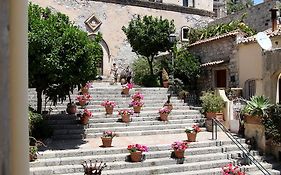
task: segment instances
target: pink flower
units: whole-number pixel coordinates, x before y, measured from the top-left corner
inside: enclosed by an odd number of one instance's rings
[[[134,99],[138,99],[136,98],[140,99],[143,99],[144,97],[140,92],[136,92],[132,97]]]
[[[159,108],[159,113],[163,114],[164,113],[170,114],[169,113],[172,111],[167,107],[166,106],[164,107],[160,109]]]
[[[187,149],[188,148],[187,143],[188,142],[175,141],[177,142],[175,142],[171,145],[172,149],[177,150],[183,150],[183,151]]]
[[[132,145],[128,145],[127,150],[128,148],[129,152],[134,152],[139,151],[144,152],[148,152],[148,147],[144,145],[138,144],[134,144]]]
[[[84,109],[83,114],[83,116],[92,117],[92,112],[87,109]]]
[[[117,114],[122,115],[131,115],[135,113],[131,110],[125,109],[123,109],[117,112],[119,113]]]
[[[238,166],[233,166],[233,164],[229,163],[231,164],[225,165],[227,166],[222,167],[222,171],[223,175],[245,175],[245,173],[241,172]]]
[[[79,95],[75,98],[80,102],[85,102],[90,101],[91,97],[92,98],[90,94],[82,94],[84,95]]]
[[[142,102],[137,101],[133,101],[131,102],[130,102],[129,106],[143,106],[144,103]]]
[[[115,107],[116,105],[116,103],[112,101],[105,101],[101,103],[101,106],[110,106]]]

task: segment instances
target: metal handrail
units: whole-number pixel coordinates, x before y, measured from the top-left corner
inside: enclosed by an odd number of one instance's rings
[[[254,163],[259,170],[265,175],[271,175],[269,171],[262,166],[254,157],[237,139],[227,130],[223,124],[219,122],[216,118],[213,118],[212,121],[212,128],[213,126],[212,135],[212,139],[215,140],[217,139],[217,126],[219,126],[222,130],[230,139],[243,153],[251,162],[252,163]]]

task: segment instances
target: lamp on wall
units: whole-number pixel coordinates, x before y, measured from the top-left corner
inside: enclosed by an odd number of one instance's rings
[[[173,45],[172,48],[171,54],[172,64],[172,70],[171,77],[173,83],[174,81],[174,51],[173,50],[176,43],[176,34],[172,33],[171,33],[168,38],[170,43]]]

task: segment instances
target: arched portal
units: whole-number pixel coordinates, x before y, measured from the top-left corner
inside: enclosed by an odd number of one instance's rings
[[[280,73],[277,80],[277,84],[276,99],[276,103],[277,103],[281,104],[281,73]]]
[[[99,74],[108,76],[110,73],[111,58],[110,51],[108,45],[105,40],[102,39],[100,43],[100,45],[102,48],[103,53],[103,57],[99,64],[98,65],[98,72]],[[89,34],[90,39],[91,38],[93,38],[97,35],[93,33]]]

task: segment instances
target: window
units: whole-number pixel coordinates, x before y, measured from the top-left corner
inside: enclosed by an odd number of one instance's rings
[[[254,96],[256,92],[256,81],[252,79],[248,80],[245,82],[245,97],[248,101],[252,96]]]
[[[189,40],[189,36],[188,35],[189,31],[189,27],[185,26],[183,28],[182,26],[181,33],[181,40],[184,41],[188,42]]]

